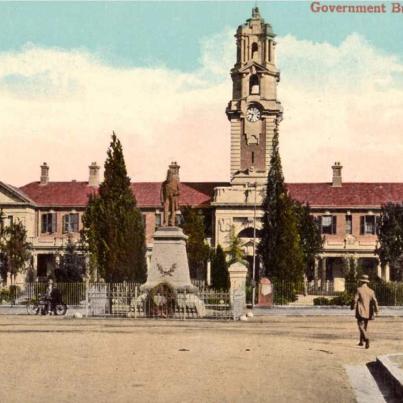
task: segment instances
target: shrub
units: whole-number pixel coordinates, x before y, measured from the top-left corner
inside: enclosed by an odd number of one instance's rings
[[[5,287],[1,289],[0,290],[0,302],[3,301],[9,302],[10,301],[15,301],[15,300],[20,294],[21,289],[19,286],[15,285],[11,285],[7,288]]]
[[[330,300],[330,305],[345,306],[350,306],[352,301],[354,297],[349,294],[350,293],[344,292]]]
[[[298,287],[294,284],[283,282],[278,282],[273,285],[273,296],[274,304],[279,305],[285,305],[289,303],[289,302],[293,302],[297,300]]]
[[[0,289],[0,302],[4,301],[8,302],[10,298],[10,293],[8,288],[4,288]]]
[[[330,305],[331,303],[331,302],[328,298],[324,297],[318,297],[313,299],[313,304],[317,306]]]
[[[21,288],[19,286],[15,285],[10,285],[9,288],[10,299],[15,300],[20,294]]]

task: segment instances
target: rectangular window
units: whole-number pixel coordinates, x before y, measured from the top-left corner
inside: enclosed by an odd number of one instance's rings
[[[324,234],[336,234],[337,216],[325,215],[321,217],[321,233]]]
[[[79,214],[77,213],[71,213],[63,216],[63,232],[65,233],[78,232],[79,230]]]
[[[41,233],[55,233],[57,229],[56,224],[56,213],[43,213],[41,217]]]
[[[352,234],[352,216],[350,215],[346,215],[345,220],[345,233],[348,234]]]
[[[360,233],[361,235],[365,235],[369,234],[374,235],[376,232],[376,227],[377,221],[376,216],[372,215],[367,215],[365,216],[361,216],[360,221]]]
[[[1,229],[3,229],[8,226],[11,226],[13,223],[13,217],[12,215],[6,216],[8,217],[3,216],[3,219],[0,219],[0,223]]]

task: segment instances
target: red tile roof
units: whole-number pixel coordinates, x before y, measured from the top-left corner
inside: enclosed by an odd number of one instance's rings
[[[32,182],[20,188],[20,190],[30,197],[37,205],[54,207],[61,206],[85,206],[87,203],[89,194],[96,191],[93,187],[89,187],[87,182],[82,182],[73,181],[69,182],[50,182],[45,185],[41,185],[40,182]]]
[[[343,183],[342,187],[332,187],[330,183],[291,183],[287,185],[292,197],[302,202],[308,202],[313,207],[342,207],[365,206],[375,207],[390,202],[403,202],[403,183]],[[20,190],[38,205],[54,207],[61,206],[71,206],[82,207],[86,205],[90,193],[97,190],[88,186],[88,182],[73,182],[51,182],[46,185],[42,185],[38,182],[34,182],[21,187]],[[214,188],[218,186],[229,186],[229,183],[205,182],[181,182],[180,205],[208,206],[213,196]],[[139,207],[161,207],[160,196],[161,182],[139,182],[131,184]]]
[[[308,202],[313,207],[332,207],[375,206],[380,206],[389,202],[403,202],[403,183],[343,183],[341,187],[334,187],[329,183],[291,183],[287,185],[290,195],[295,199],[304,203]]]
[[[50,182],[46,185],[42,185],[38,182],[34,182],[21,187],[20,190],[40,206],[48,206],[52,207],[63,206],[71,206],[80,207],[86,205],[90,194],[97,190],[88,186],[88,182],[82,182],[73,181],[69,182]],[[205,206],[209,205],[215,187],[228,185],[228,183],[206,182],[181,182],[180,185],[181,192],[179,201],[181,205],[201,206]],[[161,207],[160,196],[161,182],[138,182],[131,185],[139,207]]]

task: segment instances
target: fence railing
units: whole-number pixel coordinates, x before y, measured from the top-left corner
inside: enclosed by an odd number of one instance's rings
[[[306,295],[314,295],[319,296],[312,301],[316,305],[323,305],[346,306],[350,305],[355,295],[357,289],[359,285],[356,283],[346,283],[343,291],[335,291],[333,287],[326,290],[316,290],[316,291],[308,289]],[[375,292],[376,297],[380,306],[403,306],[403,282],[395,282],[373,281],[369,285]],[[287,305],[298,295],[304,294],[304,290],[300,285],[296,286],[285,282],[281,283],[273,284],[273,299],[275,305]]]
[[[161,318],[184,319],[197,318],[230,319],[234,317],[233,305],[231,299],[230,291],[220,291],[206,288],[205,284],[199,284],[200,289],[194,293],[174,290],[168,287],[159,289],[155,291],[143,291],[139,283],[88,283],[82,282],[80,283],[58,283],[54,285],[61,293],[63,302],[69,306],[73,306],[87,316],[108,316],[142,318]],[[16,284],[6,287],[0,288],[0,304],[25,305],[33,301],[37,301],[46,294],[47,283],[35,283]]]
[[[82,310],[83,314],[91,316],[120,316],[185,319],[190,318],[209,318],[228,319],[234,316],[236,303],[235,298],[244,303],[245,297],[231,295],[229,291],[215,290],[200,284],[200,288],[194,293],[183,291],[175,291],[169,288],[161,289],[156,292],[147,292],[143,291],[140,284],[134,283],[57,283],[56,285],[61,294],[64,303]],[[29,302],[37,300],[46,293],[47,283],[31,283],[17,284],[5,287],[0,287],[0,304],[17,305],[23,306]],[[374,289],[380,306],[403,306],[403,282],[375,282],[370,282],[370,287]],[[293,297],[305,293],[300,285],[295,285],[284,282],[273,284],[273,297],[274,305],[286,305],[293,301]],[[349,305],[354,296],[357,287],[356,283],[352,284],[346,283],[344,292],[334,292],[320,296],[313,303],[323,305]]]

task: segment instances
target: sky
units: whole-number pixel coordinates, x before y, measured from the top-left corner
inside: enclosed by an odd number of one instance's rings
[[[181,166],[181,181],[229,181],[230,127],[224,110],[231,96],[231,80],[229,72],[235,61],[235,30],[250,16],[253,2],[16,2],[0,3],[0,136],[1,142],[0,181],[19,186],[39,179],[41,162],[46,161],[50,167],[50,180],[88,180],[88,164],[96,160],[102,167],[113,129],[122,142],[129,176],[135,181],[163,181],[169,163],[176,160]],[[277,34],[277,62],[282,75],[277,94],[284,108],[284,118],[280,125],[280,149],[285,177],[288,182],[325,182],[331,179],[331,165],[336,161],[342,162],[344,181],[382,182],[403,182],[403,45],[402,14],[337,14],[313,13],[308,1],[286,2],[257,1],[261,14]],[[338,4],[334,1],[321,4]]]

